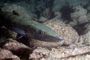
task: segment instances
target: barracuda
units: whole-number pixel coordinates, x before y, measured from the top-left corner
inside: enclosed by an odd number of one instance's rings
[[[55,32],[50,28],[49,27],[43,24],[40,23],[33,20],[31,20],[27,18],[21,17],[21,16],[14,15],[12,12],[2,11],[0,12],[0,19],[1,19],[1,22],[4,26],[6,26],[6,27],[11,29],[13,27],[19,28],[19,29],[14,30],[15,31],[22,34],[24,34],[24,32],[26,33],[29,33],[30,35],[32,35],[33,38],[37,39],[42,41],[46,41],[46,42],[63,42],[65,40],[61,36]],[[21,31],[22,29],[24,32]],[[20,28],[21,30],[19,30]],[[14,28],[15,29],[15,28]],[[13,29],[12,30],[13,30]],[[18,31],[19,30],[19,31]]]

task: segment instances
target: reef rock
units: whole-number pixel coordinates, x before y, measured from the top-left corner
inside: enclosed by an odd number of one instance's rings
[[[88,6],[87,10],[88,12],[87,16],[90,23],[90,6]]]
[[[61,35],[65,40],[64,44],[67,45],[69,45],[78,41],[79,37],[78,33],[74,30],[71,26],[67,25],[61,21],[59,20],[48,20],[50,21],[46,21],[44,24],[48,26],[57,33]]]
[[[69,5],[75,7],[79,5],[84,6],[89,3],[89,0],[65,0],[68,1]]]
[[[4,49],[0,49],[0,60],[7,59],[16,60],[20,60],[20,58],[18,56],[14,55],[13,54],[11,51]]]
[[[8,39],[9,40],[4,42],[5,44],[2,45],[2,47],[3,49],[8,49],[3,51],[3,50],[2,51],[0,50],[0,58],[6,59],[5,58],[11,58],[14,59],[15,58],[16,60],[23,60],[23,59],[28,60],[29,57],[27,56],[32,53],[32,49],[29,47],[10,38]],[[21,58],[20,59],[16,59],[17,58],[17,56],[21,56]],[[14,57],[12,53],[14,53],[15,55]],[[6,52],[8,52],[6,53]],[[16,56],[16,55],[18,55]]]
[[[83,43],[87,44],[87,42],[90,46],[90,23],[89,23],[84,26],[85,30],[86,31],[82,32],[84,34],[80,36],[80,42]]]
[[[67,5],[67,3],[71,6],[75,7],[79,5],[86,6],[84,5],[88,4],[89,1],[87,0],[56,0],[54,1],[53,10],[55,11],[59,9],[63,6]]]
[[[3,8],[2,9],[3,11],[7,11],[11,12],[14,11],[21,16],[31,19],[31,16],[30,16],[25,8],[17,4],[4,4]]]
[[[77,45],[72,47],[69,46],[65,47],[61,47],[57,49],[55,48],[50,49],[44,48],[39,47],[33,50],[32,54],[28,55],[30,56],[29,59],[33,59],[31,58],[35,59],[39,60],[37,59],[42,60],[76,60],[81,59],[79,60],[85,59],[89,60],[90,58],[89,59],[90,54],[89,56],[90,50],[89,52],[90,46],[87,46],[83,45],[85,46],[81,45],[81,47],[79,43],[79,45],[75,44]],[[83,57],[84,57],[84,58],[83,59]]]
[[[13,50],[13,51],[21,49],[21,48],[28,49],[30,50],[31,49],[27,46],[14,40],[10,38],[7,40],[9,40],[8,43],[4,44],[3,47],[4,49]]]
[[[62,6],[66,5],[65,2],[67,1],[63,0],[55,0],[53,4],[53,11],[59,11]]]
[[[44,17],[40,17],[39,20],[40,22],[44,22],[44,21],[48,20],[48,19]]]
[[[71,12],[71,17],[75,23],[74,25],[81,24],[85,23],[90,21],[87,16],[87,10],[85,9],[81,6],[76,6],[74,10],[76,11],[72,13]]]

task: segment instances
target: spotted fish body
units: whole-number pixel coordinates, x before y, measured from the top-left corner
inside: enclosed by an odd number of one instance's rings
[[[13,14],[13,13],[5,11],[1,11],[0,14],[1,23],[4,23],[2,24],[9,28],[15,27],[16,27],[24,31],[25,31],[25,33],[30,33],[28,34],[32,35],[32,37],[41,41],[52,42],[61,42],[65,40],[58,34],[52,30],[52,29],[45,25],[32,20],[30,20],[26,18],[19,16]],[[16,29],[17,32],[23,34],[24,34],[23,32],[19,30],[18,32],[18,29]],[[14,29],[15,29],[16,28],[14,28]]]

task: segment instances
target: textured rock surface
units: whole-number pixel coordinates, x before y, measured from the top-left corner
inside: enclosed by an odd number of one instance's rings
[[[84,34],[80,36],[80,42],[83,43],[88,43],[90,46],[90,23],[87,24],[83,27],[86,28],[84,32],[81,32]]]
[[[30,16],[25,8],[17,4],[4,4],[3,8],[1,9],[4,11],[9,11],[10,12],[15,11],[16,12],[21,16],[31,19],[31,16]]]
[[[21,59],[17,56],[12,54],[12,52],[8,50],[2,49],[0,51],[0,60],[6,59],[19,60]]]
[[[77,6],[74,8],[75,12],[71,13],[71,17],[73,20],[75,24],[73,25],[82,24],[90,21],[89,18],[88,16],[87,18],[87,10],[85,9],[81,6]],[[73,23],[72,22],[72,24],[73,24]]]
[[[67,3],[71,6],[75,7],[79,5],[83,5],[82,6],[86,5],[89,1],[87,0],[55,0],[54,2],[53,9],[54,11],[58,10],[62,7],[66,5],[67,5]]]
[[[16,41],[12,39],[7,39],[10,41],[6,41],[6,43],[2,45],[2,50],[0,50],[0,59],[10,59],[8,58],[12,59],[21,60],[19,59],[24,60],[22,59],[28,60],[30,52],[31,53],[32,53],[32,49],[29,47],[23,44]],[[20,59],[17,58],[20,57]],[[4,49],[4,50],[3,51],[3,49]],[[6,54],[6,52],[7,52],[7,53]],[[12,53],[13,53],[13,54],[12,55]],[[15,54],[15,55],[14,56],[14,54]]]
[[[7,43],[3,45],[4,50],[5,49],[12,50],[17,50],[21,48],[31,49],[29,47],[23,44],[16,41],[12,39],[8,39],[8,40],[12,40]]]
[[[90,59],[89,57],[90,55],[87,53],[90,53],[89,48],[90,50],[90,46],[80,45],[81,44],[76,44],[76,46],[73,46],[71,45],[67,47],[61,47],[58,49],[53,48],[50,50],[46,48],[43,48],[39,47],[34,50],[33,49],[33,53],[29,55],[31,56],[29,58],[31,59],[32,58],[40,60],[53,60],[51,59],[60,60],[67,60],[72,59],[70,60],[74,59],[73,60],[77,59],[75,60],[82,59],[83,59],[84,56],[84,59]],[[71,46],[72,46],[72,47],[71,48]]]
[[[63,44],[68,45],[74,43],[77,41],[78,41],[79,37],[78,33],[74,30],[71,26],[67,25],[61,21],[59,20],[51,20],[44,23],[44,24],[48,26],[57,33],[61,35],[65,40],[65,43]]]
[[[71,6],[75,7],[79,5],[84,6],[89,3],[89,0],[71,0],[73,1],[69,0],[68,1],[68,2],[70,5]]]

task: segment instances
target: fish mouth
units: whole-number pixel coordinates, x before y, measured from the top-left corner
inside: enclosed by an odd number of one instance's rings
[[[59,37],[50,37],[51,39],[47,41],[50,42],[56,42],[60,43],[65,41],[63,38]]]
[[[51,37],[47,38],[43,41],[50,42],[56,42],[60,43],[65,41],[66,40],[55,37]]]
[[[65,41],[63,38],[59,37],[55,37],[47,35],[43,35],[45,36],[41,36],[35,37],[35,38],[41,41],[48,42],[56,42],[60,43]]]
[[[65,42],[65,39],[62,39],[59,41],[60,43],[63,42],[61,43]]]
[[[46,37],[48,38],[44,40],[50,42],[64,42],[65,41],[62,37],[58,35],[58,36],[47,35]]]

